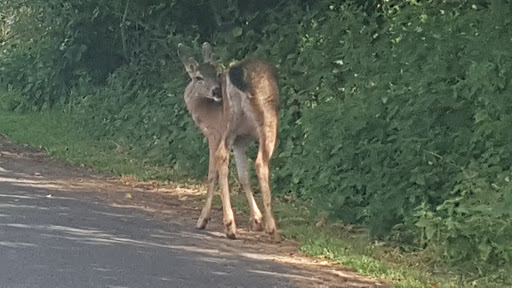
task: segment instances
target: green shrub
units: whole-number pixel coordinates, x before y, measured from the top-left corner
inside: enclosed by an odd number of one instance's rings
[[[376,236],[383,237],[395,230],[393,235],[402,235],[400,241],[411,241],[411,232],[417,245],[442,247],[445,259],[458,263],[510,263],[511,252],[505,243],[511,236],[510,201],[510,188],[512,144],[509,129],[511,105],[509,100],[512,71],[512,54],[508,52],[511,36],[510,6],[498,6],[506,2],[497,1],[487,10],[480,6],[466,4],[453,10],[445,7],[410,7],[401,12],[401,17],[382,25],[373,26],[361,20],[352,24],[352,29],[333,29],[351,23],[339,13],[325,22],[332,24],[319,26],[311,34],[324,39],[313,49],[323,51],[325,59],[320,66],[333,77],[341,70],[337,86],[329,85],[330,92],[322,95],[336,95],[321,101],[313,109],[302,109],[305,135],[303,154],[289,162],[301,164],[296,178],[307,196],[323,198],[333,217],[349,222],[363,222]],[[339,47],[343,42],[358,43],[359,47]],[[337,69],[332,60],[343,65]],[[321,84],[313,91],[321,91]],[[339,61],[336,55],[343,55]],[[322,79],[330,78],[321,74]]]

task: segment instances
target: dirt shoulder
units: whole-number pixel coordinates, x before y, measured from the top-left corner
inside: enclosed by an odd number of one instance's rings
[[[40,149],[17,144],[0,134],[0,172],[10,171],[11,179],[0,177],[0,181],[14,181],[20,185],[51,189],[60,195],[131,209],[137,209],[160,221],[178,222],[193,227],[200,211],[204,191],[203,187],[182,187],[175,184],[164,184],[153,182],[139,182],[126,177],[116,177],[111,175],[98,173],[89,168],[70,164],[62,160],[50,157]],[[245,215],[237,215],[237,222],[242,224],[238,229],[238,240],[228,240],[223,233],[221,206],[213,208],[212,219],[204,233],[209,236],[204,242],[205,248],[215,249],[251,258],[282,263],[290,266],[301,276],[291,280],[299,287],[391,287],[383,282],[359,275],[350,269],[321,260],[305,256],[298,251],[298,242],[288,239],[279,244],[269,243],[268,238],[264,233],[247,231],[243,224],[248,220]]]

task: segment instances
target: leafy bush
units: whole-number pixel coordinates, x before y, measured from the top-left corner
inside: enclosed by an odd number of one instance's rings
[[[506,48],[511,38],[510,8],[497,1],[487,10],[475,4],[466,4],[453,10],[448,7],[408,7],[398,15],[386,15],[388,22],[382,25],[368,24],[360,17],[351,24],[340,12],[308,33],[322,39],[313,49],[325,53],[325,59],[319,67],[325,68],[319,78],[327,81],[338,74],[340,79],[327,86],[331,93],[323,92],[321,83],[314,90],[318,99],[316,108],[302,110],[305,135],[303,159],[296,177],[308,196],[318,194],[334,217],[349,222],[363,222],[377,236],[398,235],[402,241],[410,240],[411,232],[417,244],[442,247],[441,255],[457,263],[474,262],[497,263],[510,263],[511,252],[505,243],[511,236],[510,191],[512,135],[507,128],[512,107],[508,98],[512,74],[511,55]],[[489,52],[489,43],[493,43],[493,50]],[[352,46],[342,47],[342,42]]]

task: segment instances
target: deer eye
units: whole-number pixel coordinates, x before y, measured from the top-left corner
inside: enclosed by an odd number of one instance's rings
[[[196,76],[195,79],[197,81],[202,81],[205,79],[201,76]]]

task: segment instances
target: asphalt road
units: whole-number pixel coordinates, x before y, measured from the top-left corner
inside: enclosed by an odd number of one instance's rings
[[[140,212],[128,209],[123,209],[72,198],[55,196],[55,191],[19,184],[0,169],[0,233],[0,287],[19,288],[24,287],[65,288],[92,287],[247,287],[293,287],[289,280],[295,276],[289,274],[286,266],[271,262],[257,261],[212,249],[201,248],[201,239],[207,236],[190,227],[151,219]]]

